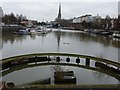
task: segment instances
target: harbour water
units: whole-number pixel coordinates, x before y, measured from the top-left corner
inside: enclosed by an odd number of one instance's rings
[[[35,53],[50,52],[54,52],[75,53],[84,55],[95,56],[104,58],[112,60],[116,62],[120,62],[118,58],[120,45],[120,40],[115,38],[107,37],[99,35],[90,34],[79,31],[65,30],[57,29],[53,29],[52,32],[49,33],[45,35],[14,35],[12,34],[14,30],[8,30],[4,32],[3,31],[2,40],[2,48],[0,48],[0,50],[2,53],[2,58],[5,58],[18,55],[25,54]],[[47,78],[47,77],[51,77],[53,76],[53,72],[51,69],[51,67],[55,67],[54,65],[52,66],[47,65],[49,66],[42,66],[24,69],[19,71],[13,72],[3,77],[3,80],[8,82],[12,81],[16,83],[17,85],[30,82]],[[115,78],[102,73],[89,70],[76,67],[64,66],[59,66],[61,67],[65,70],[69,69],[74,71],[77,78],[77,84],[117,84],[120,82],[119,81],[115,79]]]

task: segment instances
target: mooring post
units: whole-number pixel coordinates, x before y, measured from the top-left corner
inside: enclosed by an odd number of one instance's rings
[[[86,66],[89,66],[90,64],[90,59],[88,58],[86,58]]]
[[[70,60],[69,55],[66,59],[66,63],[67,61],[69,64]]]
[[[60,57],[58,57],[60,56],[56,57],[56,62],[60,62]]]
[[[79,57],[77,57],[76,62],[78,65],[80,62],[80,61]]]

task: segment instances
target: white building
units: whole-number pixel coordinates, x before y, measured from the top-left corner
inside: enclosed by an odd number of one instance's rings
[[[93,22],[94,18],[92,15],[84,15],[86,16],[81,16],[81,22],[83,22],[84,21],[90,23],[88,22]]]
[[[81,16],[81,22],[86,21],[86,17],[85,16]]]
[[[85,15],[85,21],[88,22],[92,22],[94,18],[93,17],[92,15]]]
[[[81,17],[78,17],[73,19],[73,23],[81,23]]]
[[[82,23],[83,21],[88,22],[92,22],[94,19],[95,18],[91,15],[84,15],[80,17],[78,17],[73,19],[73,23]]]
[[[80,17],[78,17],[73,19],[73,23],[82,23],[84,21],[88,23],[90,22],[94,22],[96,20],[100,20],[101,18],[102,17],[97,14],[97,16],[93,16],[89,14],[88,15],[84,15]]]
[[[101,17],[99,14],[97,14],[94,19],[98,20],[102,18]]]

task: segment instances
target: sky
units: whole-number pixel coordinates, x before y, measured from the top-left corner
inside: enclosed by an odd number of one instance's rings
[[[50,21],[54,20],[57,16],[58,15],[58,11],[59,3],[61,3],[61,10],[62,18],[67,19],[75,17],[78,17],[83,15],[90,14],[94,16],[98,14],[102,17],[106,17],[104,16],[108,15],[113,18],[118,16],[118,1],[120,0],[99,0],[101,1],[95,0],[4,0],[0,0],[0,5],[2,8],[4,12],[8,14],[12,12],[16,14],[21,14],[25,15],[28,19],[40,21]]]
[[[118,13],[120,16],[120,2],[119,0],[118,7]]]

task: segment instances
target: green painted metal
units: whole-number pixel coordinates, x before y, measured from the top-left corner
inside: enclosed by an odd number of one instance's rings
[[[16,61],[21,59],[22,58],[29,58],[35,56],[60,56],[73,57],[86,58],[90,58],[88,59],[93,60],[106,63],[107,64],[115,66],[119,68],[120,67],[120,63],[114,62],[110,60],[100,58],[96,57],[89,56],[76,54],[61,53],[35,53],[33,54],[29,54],[16,56],[2,59],[0,62],[2,62],[2,64],[6,63],[10,61]],[[0,77],[8,74],[9,73],[14,72],[12,71],[20,70],[26,68],[39,66],[46,65],[62,65],[73,66],[82,68],[87,69],[88,69],[100,72],[105,73],[119,80],[120,80],[120,76],[117,74],[110,72],[105,71],[107,70],[102,70],[98,68],[87,66],[78,64],[64,63],[53,63],[45,62],[47,63],[37,64],[30,65],[26,64],[18,65],[13,67],[8,70],[5,71],[0,74]]]
[[[3,64],[9,61],[12,61],[17,60],[21,58],[28,58],[34,56],[64,56],[75,57],[86,58],[90,58],[88,59],[93,60],[106,63],[107,64],[109,64],[117,67],[120,68],[120,63],[114,62],[113,60],[109,60],[97,57],[90,56],[84,55],[75,54],[63,53],[35,53],[33,54],[29,54],[16,56],[2,59],[1,61],[0,59],[0,63],[2,61]]]

